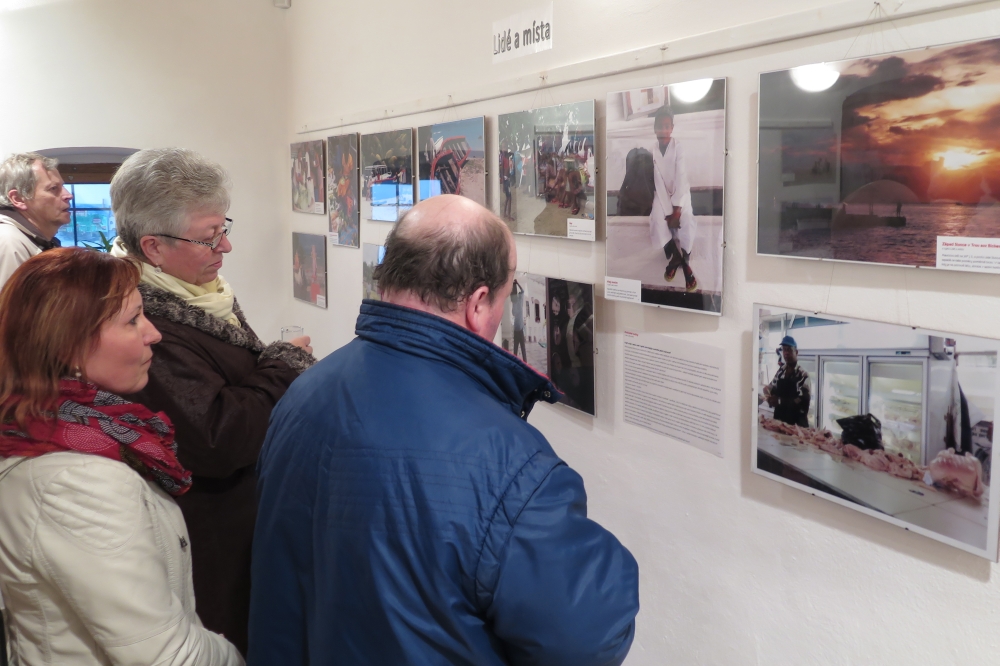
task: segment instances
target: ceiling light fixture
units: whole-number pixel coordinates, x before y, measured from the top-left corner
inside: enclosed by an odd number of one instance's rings
[[[839,78],[840,73],[830,65],[826,63],[818,63],[790,69],[790,76],[797,87],[808,92],[822,92],[833,86]]]

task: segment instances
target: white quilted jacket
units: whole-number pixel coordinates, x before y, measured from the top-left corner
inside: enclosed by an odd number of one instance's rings
[[[66,452],[46,454],[36,458],[0,458],[0,593],[4,601],[12,664],[19,666],[133,665],[242,666],[243,660],[228,640],[203,628],[196,614],[187,531],[180,510],[170,496],[122,463],[97,456]]]

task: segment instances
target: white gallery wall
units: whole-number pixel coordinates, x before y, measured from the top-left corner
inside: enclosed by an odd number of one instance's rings
[[[384,117],[476,97],[535,84],[568,68],[574,79],[603,71],[607,64],[579,62],[714,30],[700,45],[757,37],[742,33],[739,25],[824,4],[772,2],[554,2],[554,49],[493,66],[489,35],[493,21],[534,6],[530,0],[507,3],[407,2],[344,4],[295,0],[290,16],[291,111],[288,142],[354,131],[365,133],[487,115],[487,167],[494,171],[496,115],[532,107],[597,99],[599,160],[603,160],[604,103],[607,92],[705,77],[728,77],[725,292],[722,318],[598,300],[597,418],[559,406],[540,405],[529,419],[586,481],[592,516],[618,535],[640,561],[641,610],[629,664],[842,664],[989,663],[1000,659],[1000,581],[991,563],[750,473],[752,303],[756,301],[1000,338],[1000,277],[755,256],[757,105],[757,73],[803,64],[1000,34],[1000,3],[893,21],[876,29],[851,29],[423,113]],[[725,349],[727,386],[725,454],[722,459],[621,422],[621,350],[623,329],[668,333]],[[329,311],[294,302],[285,319],[304,324],[325,351],[350,341],[360,299],[361,258],[358,250],[329,246]],[[604,271],[603,243],[519,236],[519,270],[600,284]],[[863,22],[874,6],[862,1],[812,13],[803,30],[847,10]],[[287,194],[284,215],[292,231],[324,232],[324,218],[291,213]],[[391,225],[362,221],[361,242],[381,242]],[[307,131],[366,118],[372,120],[329,130]]]
[[[302,324],[322,356],[351,341],[361,297],[361,250],[328,246],[328,310],[291,299],[291,232],[325,233],[326,217],[291,212],[288,144],[350,131],[375,132],[486,114],[488,165],[495,161],[496,115],[534,107],[596,98],[599,158],[603,160],[604,98],[609,91],[708,77],[728,77],[725,292],[722,318],[598,300],[598,393],[595,419],[559,406],[540,405],[529,419],[587,482],[591,516],[617,534],[639,560],[642,608],[629,664],[982,664],[1000,661],[1000,589],[995,564],[757,476],[750,471],[752,302],[759,302],[1000,338],[1000,277],[755,256],[757,73],[804,64],[1000,34],[1000,3],[978,3],[865,28],[854,27],[602,78],[586,77],[621,67],[628,58],[598,58],[662,43],[665,59],[684,37],[689,51],[804,30],[848,16],[860,23],[875,10],[872,2],[682,0],[554,1],[554,49],[493,66],[490,45],[492,22],[537,5],[531,0],[471,3],[454,0],[387,0],[377,3],[294,0],[291,10],[275,10],[268,0],[72,0],[12,11],[0,0],[0,61],[5,63],[7,98],[0,107],[0,152],[72,145],[128,146],[185,145],[219,160],[234,174],[234,250],[224,270],[262,337],[274,337],[280,324]],[[665,333],[721,347],[725,355],[728,399],[723,459],[621,422],[621,350],[623,329]],[[535,237],[518,238],[519,270],[599,284],[604,273],[603,202],[598,201],[598,243]],[[392,118],[396,114],[519,88],[526,91],[476,103]],[[361,242],[383,242],[389,224],[362,221]],[[881,11],[905,11],[929,2],[889,0]],[[781,30],[741,25],[771,19]],[[553,88],[538,83],[569,78],[579,81]]]

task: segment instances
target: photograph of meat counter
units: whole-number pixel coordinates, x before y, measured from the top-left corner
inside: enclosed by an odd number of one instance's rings
[[[997,353],[1000,341],[755,304],[757,400],[754,404],[753,465],[755,472],[996,561],[999,495],[990,491],[993,425],[997,398]]]

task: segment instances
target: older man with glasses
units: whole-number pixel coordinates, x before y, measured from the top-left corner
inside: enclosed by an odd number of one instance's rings
[[[137,258],[142,264],[141,291],[146,315],[164,337],[155,349],[147,387],[129,398],[168,415],[176,426],[179,461],[195,475],[191,491],[179,500],[191,538],[194,584],[200,618],[209,629],[223,634],[245,653],[247,642],[251,544],[256,511],[254,470],[272,409],[298,374],[314,362],[308,336],[285,342],[263,343],[248,325],[230,286],[219,273],[225,255],[233,249],[228,237],[234,223],[226,216],[230,203],[227,174],[218,165],[191,151],[176,149],[141,150],[123,163],[111,183],[112,205],[119,233],[112,254]]]

